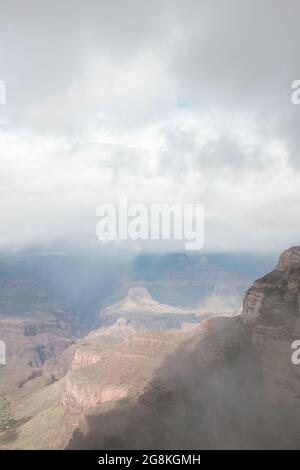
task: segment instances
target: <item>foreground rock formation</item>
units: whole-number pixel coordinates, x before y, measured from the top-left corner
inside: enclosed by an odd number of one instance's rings
[[[103,329],[95,332],[64,351],[60,356],[52,358],[44,364],[43,375],[27,382],[23,387],[8,394],[17,420],[20,424],[11,436],[0,442],[2,448],[50,449],[57,448],[61,449],[66,447],[78,428],[88,433],[89,425],[86,418],[91,413],[98,417],[124,400],[135,400],[142,395],[152,379],[154,374],[166,357],[177,349],[178,345],[193,334],[192,329],[166,333],[151,332],[135,333],[127,330],[128,336],[116,335],[117,326],[105,333]],[[63,357],[68,365],[67,372],[61,362]]]
[[[299,407],[300,385],[300,370],[291,360],[293,340],[300,339],[300,311],[299,307],[300,291],[300,247],[295,247],[283,253],[275,270],[255,283],[246,293],[242,314],[232,318],[211,318],[200,336],[195,329],[193,336],[170,355],[155,375],[150,385],[135,403],[129,400],[103,415],[89,417],[89,433],[79,432],[75,433],[69,447],[74,448],[274,448],[300,448],[300,416]]]
[[[103,327],[77,342],[57,356],[46,361],[43,367],[43,375],[32,379],[10,395],[18,425],[0,443],[2,448],[85,448],[89,449],[164,448],[300,448],[300,410],[299,406],[300,386],[300,368],[291,362],[292,342],[300,338],[299,318],[300,280],[300,246],[284,252],[275,270],[253,284],[246,294],[241,315],[230,317],[215,317],[204,320],[199,324],[168,332],[137,332],[131,323],[124,319],[107,328]]]

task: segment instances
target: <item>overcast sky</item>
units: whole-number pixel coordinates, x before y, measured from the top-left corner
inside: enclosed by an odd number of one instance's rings
[[[6,83],[7,103],[0,106],[0,249],[18,249],[90,242],[95,240],[96,208],[102,202],[109,202],[122,195],[135,202],[191,202],[206,204],[206,250],[235,251],[239,250],[276,251],[299,243],[300,223],[300,106],[291,103],[291,83],[300,77],[300,0],[181,0],[80,0],[39,1],[0,0],[0,79]]]

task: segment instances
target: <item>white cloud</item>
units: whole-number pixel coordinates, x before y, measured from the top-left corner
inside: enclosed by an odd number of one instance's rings
[[[227,0],[223,3],[212,1],[95,1],[76,3],[65,0],[41,6],[40,2],[30,0],[25,4],[12,0],[4,5],[0,21],[0,42],[1,72],[7,86],[6,120],[0,135],[0,214],[2,223],[0,248],[20,248],[28,246],[95,240],[95,211],[98,204],[125,195],[137,202],[197,202],[206,204],[207,224],[206,249],[279,249],[296,242],[299,231],[299,108],[291,104],[291,82],[298,77],[299,2],[263,1],[240,2],[236,0]]]

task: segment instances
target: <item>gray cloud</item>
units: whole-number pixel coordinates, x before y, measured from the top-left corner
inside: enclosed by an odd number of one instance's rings
[[[6,122],[1,117],[0,140],[0,212],[3,228],[0,239],[0,246],[13,248],[72,239],[93,239],[95,226],[94,213],[98,204],[124,194],[136,201],[205,202],[207,211],[207,249],[277,249],[296,242],[299,231],[299,131],[300,107],[291,104],[291,82],[300,77],[298,46],[300,37],[298,22],[300,6],[298,0],[248,0],[164,1],[124,0],[55,1],[51,2],[2,0],[0,23],[0,79],[5,80],[7,88],[7,104],[5,108]],[[19,211],[24,222],[20,225]]]

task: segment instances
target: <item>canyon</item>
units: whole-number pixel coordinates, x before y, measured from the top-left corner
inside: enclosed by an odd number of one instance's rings
[[[299,369],[291,361],[291,343],[299,337],[300,297],[300,247],[293,247],[282,254],[276,267],[272,272],[255,282],[246,293],[241,315],[230,318],[218,317],[207,319],[200,334],[197,326],[187,341],[183,341],[165,360],[154,376],[146,390],[134,402],[131,398],[117,407],[97,416],[90,412],[87,429],[75,432],[68,448],[109,448],[113,449],[140,448],[193,448],[223,449],[238,448],[298,448],[300,435],[300,415],[298,403],[300,385],[299,380]]]
[[[255,282],[246,292],[241,311],[234,309],[203,315],[204,309],[164,303],[153,297],[153,281],[146,287],[138,283],[126,287],[113,302],[98,305],[95,310],[95,327],[82,337],[75,336],[71,325],[60,317],[64,309],[57,309],[51,320],[14,320],[16,330],[26,344],[22,353],[15,350],[8,358],[8,364],[0,369],[0,378],[11,377],[12,370],[16,380],[18,367],[23,371],[17,381],[1,380],[6,386],[4,391],[11,402],[16,425],[4,436],[0,436],[0,448],[5,449],[60,449],[193,448],[296,448],[299,440],[300,417],[298,404],[300,372],[291,360],[292,342],[300,338],[300,247],[294,247],[283,253],[275,269]],[[49,340],[55,335],[55,347],[52,354],[38,358],[36,363],[30,362],[37,343],[47,333]],[[157,318],[165,315],[179,317],[179,322],[164,324],[157,323]],[[145,317],[151,318],[148,329]],[[12,325],[5,327],[8,335]],[[65,342],[60,349],[60,341]]]

